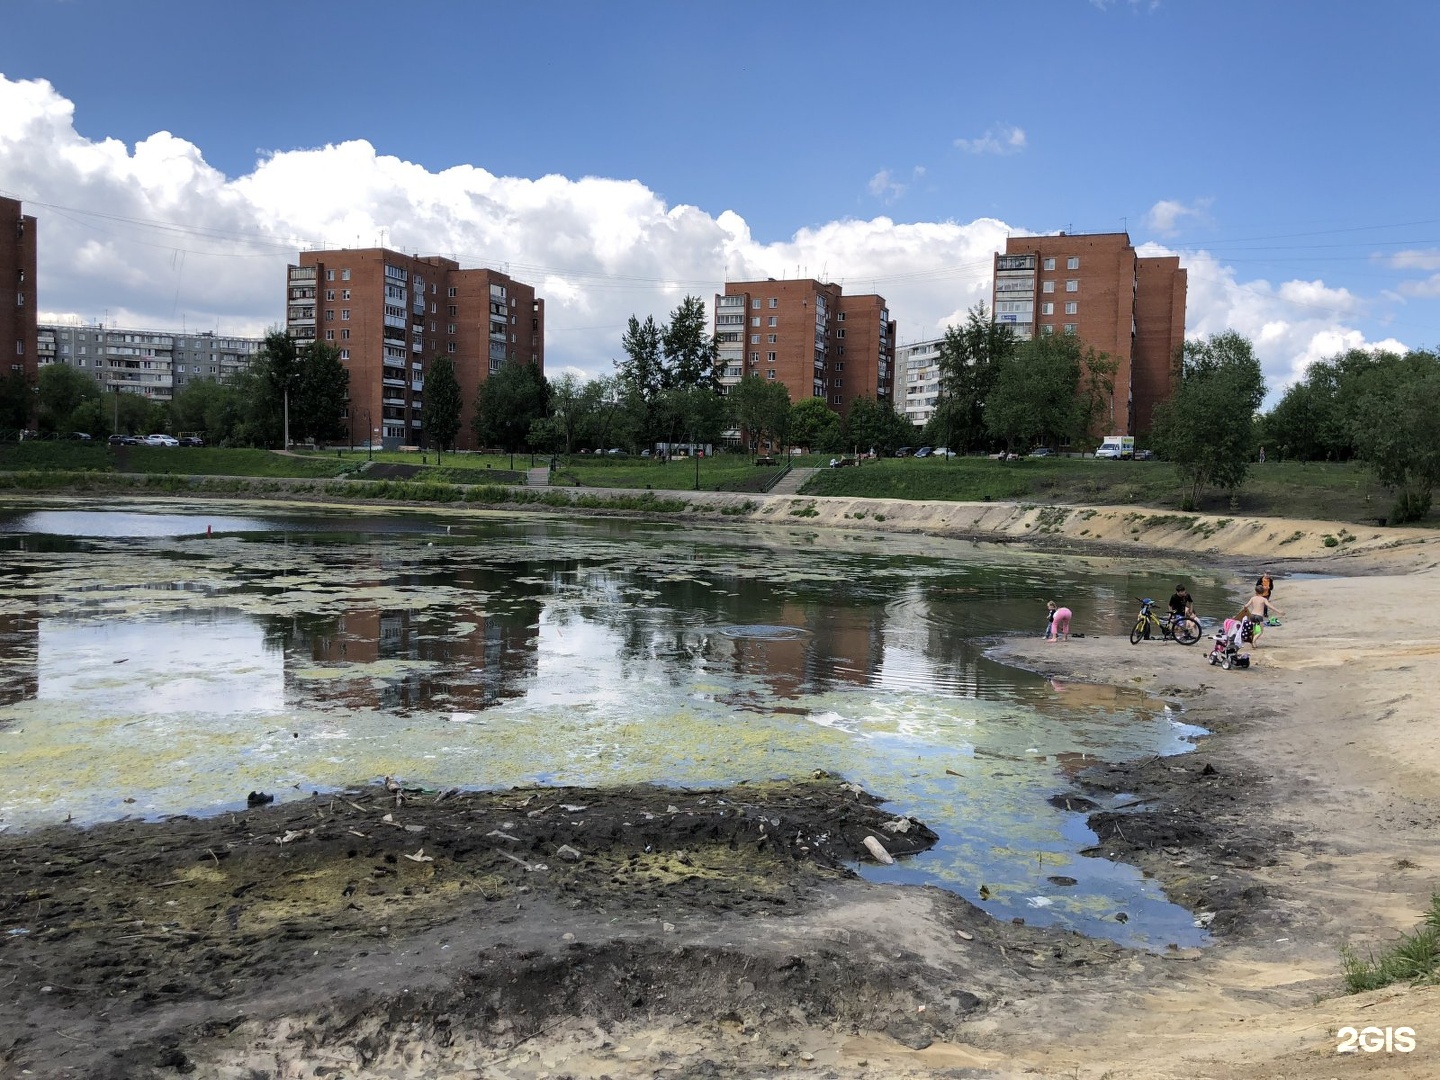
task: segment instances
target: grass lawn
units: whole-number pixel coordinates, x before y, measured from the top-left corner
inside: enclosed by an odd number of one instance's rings
[[[698,464],[698,489],[708,491],[760,491],[762,480],[773,479],[782,467],[757,467],[750,455],[722,454],[701,459],[677,458],[664,463],[638,458],[576,455],[560,461],[552,476],[552,485],[688,491],[696,489]]]
[[[264,450],[142,446],[110,447],[104,444],[51,441],[0,443],[0,472],[52,471],[195,475],[212,475],[307,478],[336,476],[354,467],[357,462],[351,454],[341,458],[330,456],[289,457]]]

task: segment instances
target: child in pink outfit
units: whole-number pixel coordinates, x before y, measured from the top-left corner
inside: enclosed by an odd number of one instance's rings
[[[1061,634],[1068,642],[1072,611],[1067,607],[1058,607],[1053,600],[1046,603],[1049,611],[1049,624],[1047,629],[1046,638],[1047,643],[1052,643],[1061,639]]]

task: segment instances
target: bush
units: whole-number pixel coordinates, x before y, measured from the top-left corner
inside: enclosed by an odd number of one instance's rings
[[[1419,928],[1408,934],[1402,933],[1397,941],[1377,957],[1372,952],[1363,959],[1348,945],[1341,949],[1343,976],[1348,992],[1352,994],[1381,988],[1396,982],[1409,982],[1413,984],[1433,984],[1440,980],[1440,894],[1433,894],[1430,905]]]

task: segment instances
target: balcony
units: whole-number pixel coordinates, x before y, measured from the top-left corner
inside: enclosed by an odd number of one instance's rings
[[[395,397],[386,395],[382,397],[382,405],[403,408],[406,403],[404,396]]]
[[[289,267],[289,281],[316,281],[316,267],[311,266],[307,267]]]
[[[411,349],[413,353],[418,353],[423,352],[424,346],[422,340],[414,340],[411,345]]]
[[[421,379],[411,381],[411,388],[412,392],[417,393],[423,392],[424,386],[424,380]]]
[[[406,380],[402,378],[392,378],[386,377],[382,379],[382,386],[404,389],[406,384]]]
[[[411,421],[411,425],[412,429],[419,429],[423,426],[421,418],[413,418]]]

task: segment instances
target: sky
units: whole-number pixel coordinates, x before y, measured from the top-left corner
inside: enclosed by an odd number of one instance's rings
[[[1440,6],[1423,0],[1356,5],[1346,0],[1033,0],[1027,3],[832,3],[539,0],[507,5],[438,0],[299,4],[286,0],[5,0],[0,50],[0,190],[39,218],[39,301],[43,320],[258,335],[283,321],[285,268],[303,248],[383,245],[500,269],[536,287],[546,301],[546,373],[610,374],[628,316],[665,318],[687,293],[710,300],[726,280],[810,276],[886,297],[902,343],[935,337],[990,294],[991,257],[1011,234],[1126,231],[1142,254],[1177,254],[1188,271],[1187,337],[1235,330],[1254,341],[1274,399],[1312,363],[1349,348],[1440,347],[1440,126],[1434,118],[1434,47],[1440,39]]]

